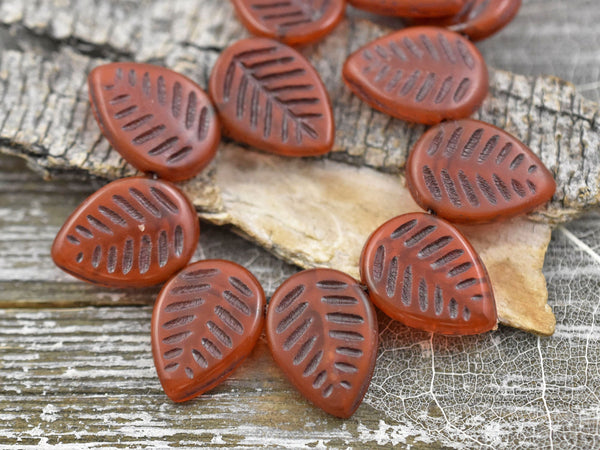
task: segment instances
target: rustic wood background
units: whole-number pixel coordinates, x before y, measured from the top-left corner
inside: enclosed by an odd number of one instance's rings
[[[210,393],[185,404],[173,404],[163,394],[153,368],[149,342],[151,307],[157,289],[118,291],[85,285],[56,270],[49,257],[50,242],[66,217],[96,186],[93,180],[66,177],[46,182],[15,158],[0,155],[0,447],[41,448],[60,446],[75,448],[157,447],[299,447],[369,448],[395,445],[416,448],[600,448],[600,295],[600,214],[594,212],[555,231],[546,263],[550,303],[558,318],[556,335],[545,339],[502,328],[485,340],[453,340],[410,331],[381,317],[382,345],[373,385],[362,407],[351,420],[341,421],[310,407],[275,368],[263,338],[249,360],[231,378]],[[491,66],[525,75],[553,74],[576,84],[581,94],[600,102],[600,8],[595,0],[526,0],[517,20],[502,33],[478,45]],[[57,6],[69,6],[69,0],[0,1],[0,43],[2,48],[49,56],[62,46],[105,57],[110,50],[71,37],[57,38],[36,25]],[[231,259],[251,269],[259,277],[268,295],[295,269],[222,228],[204,224],[196,258],[217,257]],[[89,20],[106,1],[90,2]]]

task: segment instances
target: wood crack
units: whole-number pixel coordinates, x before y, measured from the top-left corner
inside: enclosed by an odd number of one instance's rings
[[[100,45],[90,41],[71,35],[66,38],[56,38],[45,30],[41,33],[35,31],[21,22],[8,24],[4,23],[0,23],[0,32],[4,37],[3,41],[7,41],[5,47],[16,49],[21,51],[32,48],[36,48],[41,50],[45,54],[59,53],[63,48],[68,48],[80,54],[91,58],[113,60],[130,60],[134,59],[134,54],[112,46],[107,44]]]

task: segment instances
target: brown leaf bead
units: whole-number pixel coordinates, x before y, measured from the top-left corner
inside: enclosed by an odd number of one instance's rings
[[[335,28],[345,13],[345,0],[288,0],[283,2],[270,0],[232,0],[241,21],[255,35],[276,39],[288,45],[301,45],[315,42],[320,40]]]
[[[359,406],[368,388],[375,364],[378,340],[378,331],[375,312],[367,296],[355,279],[341,272],[330,269],[314,269],[300,272],[286,280],[277,290],[270,301],[267,315],[266,332],[271,351],[276,362],[299,391],[315,405],[333,415],[344,418],[350,417]]]
[[[462,10],[458,14],[450,16],[423,20],[418,23],[425,25],[446,27],[451,30],[467,36],[474,41],[482,40],[494,34],[499,31],[511,22],[517,14],[523,1],[521,0],[469,0]]]
[[[221,54],[214,67],[210,79],[209,90],[221,118],[225,133],[237,141],[243,142],[263,150],[288,156],[309,156],[327,153],[331,150],[334,140],[334,121],[328,95],[318,74],[306,59],[295,50],[274,40],[259,38],[252,38],[236,42]]]
[[[440,17],[447,16],[459,13],[468,0],[349,0],[350,4],[357,8],[378,14],[405,17]]]
[[[552,175],[535,154],[517,139],[501,129],[480,121],[466,119],[460,121],[443,123],[427,131],[416,144],[407,161],[407,182],[412,196],[421,207],[453,222],[468,223],[482,223],[511,217],[529,212],[550,200],[556,189],[556,183]]]
[[[74,276],[88,282],[115,287],[131,287],[148,286],[160,283],[185,266],[195,251],[199,235],[199,224],[194,208],[182,192],[171,183],[140,177],[119,179],[103,187],[83,202],[67,220],[59,232],[52,246],[52,257],[57,266]]]
[[[484,60],[475,46],[463,37],[453,32],[433,27],[413,27],[396,32],[372,42],[351,55],[344,65],[343,76],[346,83],[355,94],[375,109],[407,121],[428,124],[435,124],[446,119],[458,119],[470,116],[480,107],[488,92],[488,73]]]
[[[204,260],[190,265],[176,275],[163,287],[154,306],[151,335],[154,360],[158,375],[165,392],[173,401],[180,402],[193,398],[215,387],[232,374],[253,349],[261,333],[264,319],[265,297],[261,285],[252,274],[240,265],[225,260]]]
[[[474,249],[462,234],[449,223],[432,215],[421,213],[411,213],[394,218],[377,229],[368,240],[361,256],[360,269],[363,282],[368,286],[371,299],[388,316],[409,326],[436,333],[455,335],[468,335],[481,333],[497,328],[497,317],[492,288],[485,268]]]
[[[172,181],[186,180],[198,174],[214,158],[220,139],[220,125],[209,98],[194,82],[180,74],[158,66],[134,63],[113,63],[96,67],[88,77],[89,95],[95,117],[104,135],[115,149],[130,163],[143,172],[156,173],[162,178]]]

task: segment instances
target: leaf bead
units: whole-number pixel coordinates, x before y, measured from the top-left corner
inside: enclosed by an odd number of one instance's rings
[[[102,132],[114,148],[130,163],[142,172],[155,173],[165,180],[179,181],[194,177],[213,159],[220,141],[220,125],[210,100],[201,88],[185,76],[162,67],[128,62],[107,64],[97,67],[89,74],[88,81],[89,93],[93,111]]]
[[[490,36],[499,31],[511,22],[517,14],[522,4],[522,0],[469,0],[465,6],[458,14],[441,17],[426,19],[419,21],[422,25],[438,26],[447,28],[458,33],[464,34],[474,41],[482,40]]]
[[[429,0],[425,1],[421,0],[349,0],[349,3],[354,7],[378,14],[405,17],[442,17],[459,13],[468,0]]]
[[[497,328],[497,316],[492,288],[486,269],[474,249],[462,234],[449,223],[432,215],[420,213],[412,213],[397,217],[385,223],[372,234],[366,243],[361,256],[360,266],[362,281],[368,286],[370,297],[378,308],[390,317],[412,327],[436,333],[454,335],[467,335],[483,333]]]
[[[350,417],[359,406],[368,388],[374,368],[377,351],[378,335],[375,311],[367,296],[355,279],[341,272],[329,269],[314,269],[300,272],[286,280],[275,292],[269,304],[266,325],[268,343],[275,360],[290,380],[303,395],[314,404],[332,415],[344,418]]]
[[[186,265],[196,249],[199,235],[199,223],[194,207],[180,190],[170,183],[141,177],[132,177],[118,180],[108,184],[86,199],[67,220],[57,235],[53,244],[51,254],[56,265],[67,272],[85,281],[106,286],[123,287],[151,286],[162,282]]]
[[[517,139],[503,130],[486,123],[469,119],[443,123],[427,131],[417,143],[411,152],[407,164],[407,182],[412,196],[421,207],[453,222],[464,223],[481,223],[508,218],[527,213],[549,201],[555,193],[556,183],[551,173],[531,150]]]
[[[225,260],[204,260],[190,265],[173,277],[161,290],[154,307],[151,332],[154,361],[159,378],[166,393],[173,401],[180,402],[193,398],[217,386],[233,372],[251,352],[260,336],[264,320],[265,297],[261,285],[253,275],[240,265]]]
[[[306,59],[295,50],[274,40],[259,38],[252,38],[237,42],[222,52],[213,69],[209,85],[210,94],[219,112],[225,133],[236,140],[269,152],[290,156],[309,156],[327,153],[332,149],[335,131],[332,111],[328,95],[318,74]]]
[[[256,35],[279,40],[288,45],[301,45],[315,42],[320,40],[335,28],[342,18],[346,7],[345,0],[288,0],[283,2],[270,0],[232,0],[240,19],[249,31]]]
[[[389,115],[411,122],[426,124],[435,124],[444,120],[465,118],[474,113],[482,104],[488,92],[488,71],[482,56],[475,46],[461,35],[444,29],[432,27],[414,27],[398,31],[368,44],[351,55],[344,65],[343,74],[345,83],[357,96],[374,108]]]

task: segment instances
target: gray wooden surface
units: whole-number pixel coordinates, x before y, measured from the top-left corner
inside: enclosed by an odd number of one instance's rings
[[[541,338],[505,328],[480,338],[452,339],[411,331],[380,316],[382,344],[373,383],[363,405],[352,419],[344,421],[330,417],[308,405],[290,386],[272,362],[263,339],[251,357],[235,375],[213,391],[182,406],[171,403],[163,394],[153,369],[149,343],[149,322],[155,289],[118,291],[89,286],[74,280],[53,267],[48,254],[52,239],[66,217],[86,195],[94,190],[94,182],[73,180],[43,181],[16,159],[0,156],[0,446],[35,448],[55,446],[77,448],[198,446],[371,448],[381,445],[420,448],[600,448],[600,290],[600,216],[597,212],[556,229],[545,266],[551,304],[558,318],[557,332],[552,338]],[[525,74],[555,74],[575,83],[588,98],[599,101],[600,45],[600,9],[594,0],[525,0],[519,18],[501,34],[479,45],[489,63],[499,68]],[[205,224],[196,258],[223,257],[242,263],[258,276],[269,295],[295,269],[226,230]],[[38,26],[48,1],[24,2],[30,19],[20,25],[0,25],[0,38],[6,47],[35,52],[35,48],[72,46],[80,51],[99,51],[90,43],[61,40]],[[12,2],[0,2],[3,13]]]

